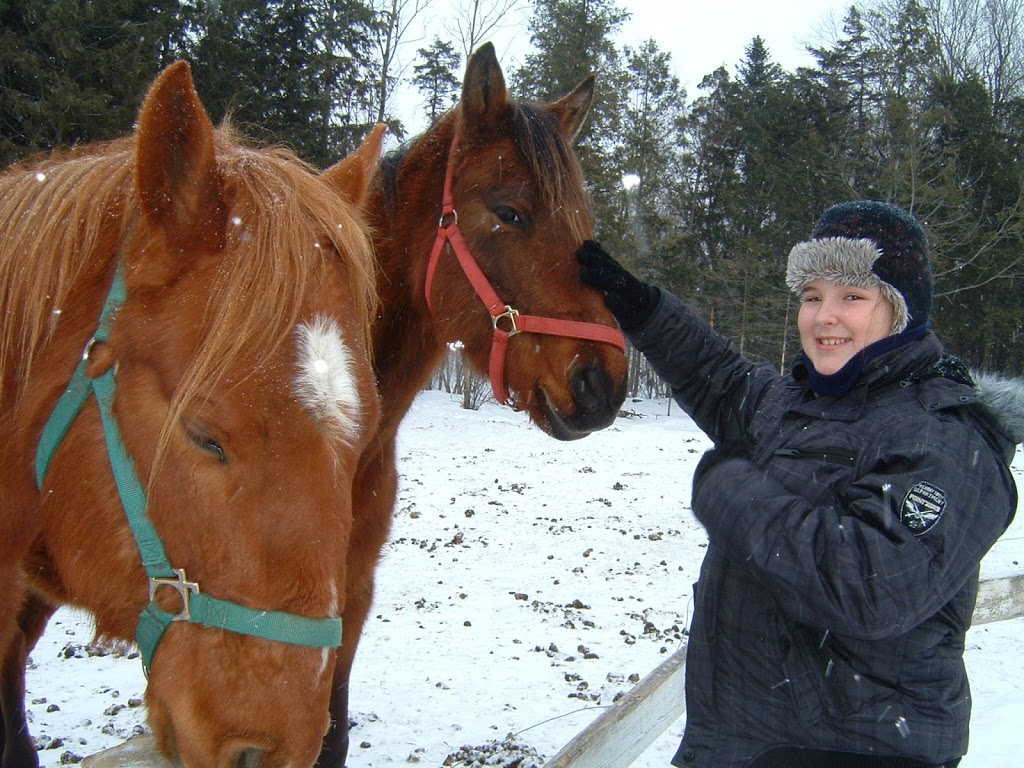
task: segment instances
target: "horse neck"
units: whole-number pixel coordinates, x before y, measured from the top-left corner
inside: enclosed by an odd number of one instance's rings
[[[453,133],[453,120],[445,118],[415,142],[402,162],[393,200],[385,201],[380,174],[368,204],[376,233],[379,309],[372,329],[375,365],[382,404],[381,431],[394,433],[418,393],[427,383],[445,348],[446,340],[438,336],[425,297],[426,270],[439,221],[448,153]]]

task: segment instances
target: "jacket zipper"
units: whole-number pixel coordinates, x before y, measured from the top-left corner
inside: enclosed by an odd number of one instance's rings
[[[808,450],[804,450],[788,448],[781,448],[774,451],[774,455],[779,456],[793,458],[809,458],[833,462],[853,466],[856,462],[856,454],[848,452],[834,451]]]

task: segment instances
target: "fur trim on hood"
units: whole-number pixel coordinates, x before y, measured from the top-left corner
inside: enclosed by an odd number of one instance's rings
[[[979,404],[985,410],[992,421],[1003,433],[1017,444],[1024,442],[1024,380],[1007,378],[1000,375],[972,370],[971,375],[974,381]]]
[[[829,237],[796,244],[789,254],[786,277],[787,286],[799,295],[807,283],[820,278],[832,283],[863,288],[878,287],[882,295],[893,308],[894,314],[892,334],[898,334],[908,327],[909,319],[908,306],[903,296],[895,287],[881,279],[873,270],[873,266],[882,254],[877,245],[870,239],[852,239],[836,237]]]

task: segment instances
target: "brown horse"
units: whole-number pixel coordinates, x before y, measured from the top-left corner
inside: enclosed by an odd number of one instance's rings
[[[369,360],[369,323],[376,305],[371,244],[358,211],[380,152],[380,130],[352,157],[322,175],[284,151],[246,148],[227,127],[215,130],[196,93],[187,64],[177,63],[161,73],[144,102],[134,137],[45,160],[35,167],[9,169],[0,179],[0,435],[0,641],[4,768],[38,764],[24,725],[24,661],[55,605],[71,602],[94,613],[98,635],[123,644],[138,640],[148,673],[148,717],[164,752],[189,767],[308,766],[315,761],[328,725],[328,705],[347,587],[345,562],[353,515],[353,482],[359,458],[376,430],[379,411]]]
[[[562,440],[576,439],[613,422],[624,397],[626,369],[622,338],[599,293],[579,281],[575,251],[592,233],[592,218],[580,166],[571,146],[592,102],[594,83],[592,76],[559,101],[546,105],[511,102],[492,45],[486,44],[468,60],[460,104],[403,151],[385,159],[366,206],[380,264],[378,286],[380,306],[373,327],[373,356],[382,403],[381,424],[360,461],[355,491],[356,507],[348,558],[349,577],[344,617],[346,632],[335,676],[331,727],[319,765],[341,767],[347,752],[348,679],[358,639],[372,600],[374,567],[389,531],[397,485],[395,439],[399,425],[451,341],[462,340],[466,356],[478,370],[489,372],[499,401],[509,398],[546,432]]]

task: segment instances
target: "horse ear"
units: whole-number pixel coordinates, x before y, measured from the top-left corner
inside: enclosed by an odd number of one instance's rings
[[[508,104],[508,98],[505,80],[492,43],[487,42],[473,53],[467,64],[461,97],[461,106],[464,125],[469,128],[478,125],[493,125],[502,109]]]
[[[153,84],[142,106],[137,124],[135,181],[143,214],[151,224],[166,236],[168,248],[191,253],[197,246],[215,250],[222,247],[225,234],[226,220],[221,177],[216,165],[212,123],[196,92],[188,63],[176,62],[165,69]]]
[[[585,79],[570,93],[558,101],[553,103],[549,107],[559,120],[567,136],[572,140],[578,135],[593,102],[595,93],[595,75],[590,75]]]
[[[372,129],[359,147],[353,152],[324,172],[323,176],[328,183],[335,187],[356,207],[361,207],[364,202],[380,158],[384,135],[387,127],[385,123],[379,123]]]

